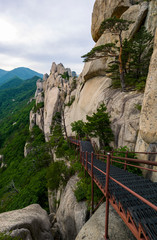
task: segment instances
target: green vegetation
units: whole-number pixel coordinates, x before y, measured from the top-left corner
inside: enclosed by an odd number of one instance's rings
[[[121,147],[117,149],[114,149],[113,156],[122,157],[126,157],[126,153],[128,158],[137,159],[136,156],[136,154],[129,152],[129,148],[126,146],[122,147]],[[140,176],[142,176],[142,172],[138,167],[137,169],[136,166],[139,166],[139,164],[131,162],[126,162],[129,164],[135,165],[135,167],[133,167],[131,166],[127,166],[127,171],[131,172]],[[120,163],[117,163],[113,162],[113,165],[118,167],[124,169],[124,165]],[[122,160],[118,159],[115,160],[118,161],[123,162]]]
[[[69,146],[68,142],[64,139],[62,121],[60,112],[57,112],[53,118],[52,121],[52,128],[51,130],[52,134],[51,139],[49,143],[51,147],[54,151],[56,155],[57,158],[63,158],[64,160],[60,160],[56,162],[51,161],[51,163],[47,171],[46,177],[47,177],[48,186],[53,192],[53,190],[57,190],[60,186],[65,186],[65,185],[69,179],[75,172],[75,170],[73,164],[75,161],[75,153],[74,146]],[[66,166],[65,160],[69,162],[71,165],[70,167]]]
[[[106,73],[109,73],[112,80],[112,84],[114,88],[122,88],[122,91],[136,89],[134,90],[143,91],[145,87],[146,78],[148,73],[148,69],[152,52],[152,42],[153,36],[143,27],[139,30],[131,40],[122,39],[122,31],[128,30],[129,26],[132,22],[114,17],[103,21],[100,28],[100,33],[104,33],[102,32],[107,31],[119,35],[119,40],[114,43],[106,43],[108,44],[98,46],[94,48],[88,53],[83,56],[85,62],[91,61],[97,59],[104,58],[104,57],[113,59],[109,64],[108,69],[106,69]]]
[[[68,168],[64,161],[56,161],[58,162],[51,163],[51,164],[48,169],[47,174],[48,187],[53,191],[59,188],[59,186],[65,186],[70,177],[74,174],[74,172],[72,168]]]
[[[11,118],[11,116],[25,105],[27,104],[31,97],[33,97],[36,89],[36,82],[38,78],[39,77],[34,77],[34,78],[24,81],[20,86],[11,88],[4,89],[0,90],[0,125],[1,125],[3,118],[4,120],[7,116]]]
[[[85,124],[84,122],[80,120],[72,123],[71,125],[72,127],[72,131],[76,132],[76,136],[78,136],[81,138],[85,136],[95,137],[99,137],[99,140],[101,148],[104,147],[108,146],[109,144],[113,139],[113,134],[110,125],[110,121],[109,119],[110,117],[107,112],[106,106],[103,104],[101,104],[96,113],[93,113],[92,116],[86,116],[87,121]]]
[[[69,80],[70,76],[69,76],[68,72],[63,72],[65,73],[61,75],[62,78],[66,80]]]
[[[85,172],[81,171],[79,173],[80,180],[77,182],[75,191],[74,192],[76,198],[78,202],[81,201],[86,200],[88,205],[88,208],[90,208],[91,200],[91,178],[88,174],[88,176],[84,177],[84,173]],[[94,203],[97,204],[98,204],[98,203],[102,197],[103,195],[102,193],[95,183],[94,184]]]
[[[85,137],[85,130],[84,132],[85,123],[81,120],[77,120],[79,121],[76,121],[72,123],[71,124],[72,129],[71,127],[73,133],[74,131],[76,134],[76,138],[80,138],[81,139]]]
[[[142,107],[143,106],[139,104],[135,104],[135,108],[139,111],[141,111]]]
[[[77,85],[77,78],[75,77],[73,77],[73,79],[71,87],[72,91],[76,89]]]
[[[9,235],[4,233],[0,233],[0,240],[23,240],[19,237],[12,237]]]
[[[138,33],[136,33],[134,37],[130,41],[124,40],[123,43],[122,62],[124,71],[125,81],[127,89],[135,89],[139,91],[143,91],[145,87],[146,79],[147,77],[150,60],[152,53],[152,35],[146,31],[146,30],[143,26]],[[118,73],[118,65],[116,61],[118,61],[117,57],[114,63],[112,62],[109,67],[108,72],[111,73],[112,83],[114,88],[120,87],[120,79]]]
[[[64,105],[70,107],[73,103],[75,100],[75,96],[72,96],[70,101],[66,104]]]
[[[33,108],[33,112],[36,113],[39,109],[44,107],[44,102],[41,102],[36,105],[36,103]]]
[[[49,152],[46,143],[44,143],[44,137],[40,130],[36,126],[30,134],[27,125],[21,129],[17,129],[6,141],[4,146],[1,150],[1,154],[5,155],[5,164],[8,164],[6,169],[1,168],[0,189],[0,199],[1,203],[0,208],[0,212],[2,212],[25,207],[33,203],[39,203],[43,207],[48,210],[47,195],[47,184],[46,177],[47,168],[51,160],[51,157],[48,152]],[[25,159],[23,155],[24,147],[26,140],[31,140],[27,147],[31,150]]]
[[[22,67],[18,67],[20,68],[16,68],[10,71],[5,71],[5,72],[1,70],[1,74],[2,73],[0,77],[0,85],[1,85],[5,83],[6,83],[12,79],[17,77],[23,80],[25,80],[33,78],[35,76],[37,76],[38,79],[43,77],[43,74],[41,74],[28,68]]]
[[[4,155],[4,167],[0,169],[0,212],[8,211],[25,207],[33,203],[39,203],[43,207],[48,210],[47,193],[47,183],[46,176],[47,168],[51,160],[51,155],[49,155],[49,145],[45,143],[44,136],[38,127],[34,127],[31,133],[29,131],[29,114],[34,104],[34,101],[30,102],[29,100],[33,97],[36,87],[36,81],[39,77],[34,77],[33,79],[27,80],[23,83],[19,87],[0,91],[0,98],[1,102],[0,111],[2,113],[0,117],[0,154]],[[26,141],[30,141],[27,147],[29,153],[25,159],[24,156],[24,148]],[[15,98],[15,102],[11,100]]]
[[[0,90],[8,89],[18,87],[23,84],[24,81],[21,79],[17,77],[12,78],[9,82],[8,80],[8,82],[3,84],[3,85],[0,86]]]
[[[124,71],[122,61],[123,42],[122,35],[122,31],[124,31],[128,30],[129,26],[132,22],[114,17],[102,21],[99,32],[102,33],[107,30],[112,33],[117,34],[119,38],[119,43],[120,47],[119,48],[118,59],[119,73],[121,86],[123,91],[125,90],[125,84]],[[109,43],[92,49],[92,51],[81,57],[85,58],[85,62],[104,57],[116,57],[116,52],[117,48],[115,44],[118,42],[114,43]],[[92,59],[91,57],[92,55]]]

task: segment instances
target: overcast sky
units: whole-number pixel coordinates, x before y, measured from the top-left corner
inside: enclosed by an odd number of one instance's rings
[[[95,0],[16,0],[0,0],[0,69],[10,70],[17,67],[28,67],[42,73],[49,73],[53,61],[57,63],[63,63],[64,67],[69,67],[78,73],[80,73],[83,67],[81,56],[89,51],[94,45],[91,35],[91,18],[93,7]]]

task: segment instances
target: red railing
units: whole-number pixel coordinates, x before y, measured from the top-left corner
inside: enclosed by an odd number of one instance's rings
[[[109,239],[108,234],[108,228],[109,206],[109,201],[115,209],[119,214],[123,220],[133,233],[135,237],[139,240],[145,239],[148,240],[149,238],[143,230],[141,225],[139,223],[139,227],[137,230],[133,221],[134,220],[129,220],[132,218],[128,212],[129,216],[126,216],[122,210],[122,207],[120,206],[121,209],[119,211],[119,207],[115,205],[115,200],[111,198],[109,191],[109,178],[130,193],[143,202],[156,211],[157,211],[157,206],[152,203],[129,188],[112,177],[110,175],[110,165],[114,162],[125,165],[124,166],[125,171],[126,170],[128,165],[129,166],[137,168],[154,172],[157,172],[157,170],[131,164],[130,163],[142,164],[154,166],[157,166],[157,162],[149,161],[146,160],[129,158],[127,157],[129,152],[115,152],[118,153],[126,153],[125,157],[113,156],[113,152],[109,152],[107,155],[91,153],[91,159],[89,163],[88,158],[88,152],[82,152],[80,141],[78,143],[74,140],[69,140],[80,148],[80,159],[82,166],[84,166],[86,172],[91,176],[92,200],[92,211],[94,211],[94,181],[106,197],[106,201],[105,232],[105,236],[104,236],[106,240]],[[93,171],[94,168],[104,174],[106,178],[106,182],[105,189],[103,189],[100,185],[100,184],[94,176]],[[107,160],[106,173],[94,165],[93,158],[94,154],[98,159],[105,161],[103,160]],[[132,152],[130,153],[147,154],[157,154],[157,153],[153,152],[154,153],[145,152],[147,153],[141,152],[143,153],[137,152]],[[91,169],[89,171],[88,167],[88,163],[89,164],[91,165]],[[133,222],[131,226],[130,221]],[[102,202],[102,199],[99,201]],[[98,205],[95,207],[98,208]]]

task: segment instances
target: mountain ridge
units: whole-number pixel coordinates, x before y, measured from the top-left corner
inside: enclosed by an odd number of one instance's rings
[[[17,77],[23,80],[29,79],[35,76],[37,76],[41,78],[43,77],[43,74],[37,72],[29,68],[23,67],[20,67],[16,68],[10,71],[6,71],[2,69],[0,69],[0,86],[5,83],[9,81],[14,78],[18,78]]]

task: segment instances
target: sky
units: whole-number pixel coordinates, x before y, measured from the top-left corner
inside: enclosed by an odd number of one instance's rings
[[[91,36],[91,20],[92,12],[95,0],[78,0],[80,1],[72,0],[0,0],[0,69],[11,70],[17,67],[27,67],[39,72],[49,74],[52,62],[61,63],[67,68],[68,67],[79,74],[82,70],[84,65],[81,56],[90,51],[93,46],[94,48],[94,42]]]

